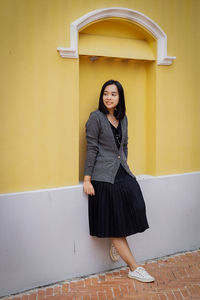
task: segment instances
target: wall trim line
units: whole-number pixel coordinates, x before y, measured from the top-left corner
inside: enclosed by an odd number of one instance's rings
[[[54,188],[42,189],[33,190],[25,191],[10,193],[4,193],[0,194],[0,200],[1,198],[1,197],[17,195],[33,193],[44,192],[49,192],[63,190],[73,189],[82,188],[83,185],[81,181],[80,184],[76,185],[68,186],[63,186]],[[136,179],[139,181],[141,181],[151,179],[167,178],[180,176],[193,175],[200,175],[200,171],[198,171],[194,172],[181,173],[162,175],[156,176],[144,174],[138,175],[136,175]]]
[[[108,18],[115,17],[126,19],[134,22],[139,24],[148,30],[154,37],[157,41],[157,65],[171,65],[173,61],[176,57],[167,55],[167,36],[163,30],[162,30],[158,24],[144,14],[138,11],[122,7],[111,7],[109,8],[103,8],[92,11],[84,15],[76,20],[70,24],[70,47],[68,48],[58,47],[57,49],[59,52],[61,57],[66,58],[78,58],[79,55],[78,50],[78,33],[80,29],[89,24],[95,21]]]

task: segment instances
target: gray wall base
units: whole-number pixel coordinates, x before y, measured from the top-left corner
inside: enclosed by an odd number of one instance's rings
[[[125,265],[122,261],[114,264],[109,258],[109,239],[101,239],[89,236],[88,223],[87,198],[83,191],[82,185],[69,187],[0,195],[0,297],[75,277],[86,275],[111,269]],[[150,228],[144,232],[133,235],[128,238],[129,243],[135,257],[138,262],[171,254],[181,251],[192,250],[200,247],[200,172],[155,177],[151,176],[138,176],[137,178],[144,196]]]

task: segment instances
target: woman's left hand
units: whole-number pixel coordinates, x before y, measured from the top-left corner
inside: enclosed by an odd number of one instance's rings
[[[83,186],[83,188],[84,192],[88,195],[92,195],[90,196],[95,195],[94,187],[93,186],[91,182],[89,181],[84,181]]]

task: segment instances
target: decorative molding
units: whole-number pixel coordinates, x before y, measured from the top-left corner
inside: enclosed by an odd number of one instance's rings
[[[157,65],[171,65],[173,61],[176,57],[174,56],[167,56],[167,36],[164,31],[160,28],[158,24],[148,17],[142,13],[131,9],[120,7],[112,7],[110,8],[104,8],[92,11],[86,14],[75,21],[70,25],[70,48],[65,48],[59,47],[57,48],[62,58],[78,58],[78,33],[80,29],[89,24],[95,21],[108,18],[115,17],[126,19],[134,22],[139,24],[148,30],[153,36],[157,41]]]

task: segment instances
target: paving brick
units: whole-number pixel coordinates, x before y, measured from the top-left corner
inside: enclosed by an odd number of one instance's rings
[[[99,275],[99,280],[101,281],[105,281],[106,279],[105,275]]]
[[[106,300],[106,296],[105,293],[101,292],[97,292],[97,293],[99,300]]]
[[[43,298],[44,298],[46,294],[45,290],[42,289],[41,291],[39,288],[38,293],[38,299]]]
[[[120,287],[113,287],[113,291],[114,295],[115,298],[119,298],[121,296],[121,292],[119,288]]]
[[[123,275],[127,276],[128,272],[128,269],[122,269],[124,270],[120,270],[120,275],[121,275],[125,276]]]
[[[83,295],[83,300],[90,300],[90,295],[85,295],[84,297]]]
[[[193,286],[188,286],[187,288],[191,296],[195,296],[199,294],[198,290]]]
[[[184,299],[179,291],[173,291],[173,292],[175,296],[176,300],[184,300]]]
[[[92,285],[92,281],[91,278],[86,278],[84,281],[86,286],[91,286]]]
[[[151,300],[159,300],[158,296],[159,297],[156,293],[155,295],[152,295],[150,299]]]
[[[199,281],[199,285],[196,285],[196,284],[192,286],[196,289],[198,295],[200,295],[200,283]]]
[[[92,286],[93,285],[98,283],[98,278],[97,277],[94,277],[92,278],[91,279]]]
[[[54,296],[62,294],[61,293],[61,289],[62,291],[61,286],[54,286],[53,289],[53,294]]]
[[[53,294],[53,288],[47,288],[46,291],[46,296],[52,296]]]
[[[128,293],[127,285],[122,285],[122,283],[119,287],[123,296],[125,297],[126,296],[130,293]]]
[[[36,300],[37,296],[37,295],[36,291],[35,293],[31,293],[29,296],[29,300]]]
[[[113,274],[115,276],[119,276],[120,272],[119,274],[119,271],[114,271]]]
[[[183,287],[179,289],[184,299],[187,297],[191,296],[190,295],[186,287]],[[200,294],[200,293],[199,292],[199,294]]]
[[[133,284],[133,281],[127,281],[127,287],[129,294],[135,294],[136,291]]]
[[[176,300],[175,296],[174,295],[171,291],[169,291],[165,293],[167,297],[167,300]]]
[[[63,284],[62,288],[62,292],[63,294],[68,292],[69,290],[69,285],[70,287],[69,283],[64,283],[66,284]]]
[[[97,295],[95,296],[91,296],[91,300],[98,300],[98,296]]]
[[[84,282],[80,280],[81,281],[70,282],[69,289],[71,290],[75,290],[79,288],[80,287],[84,287]]]

